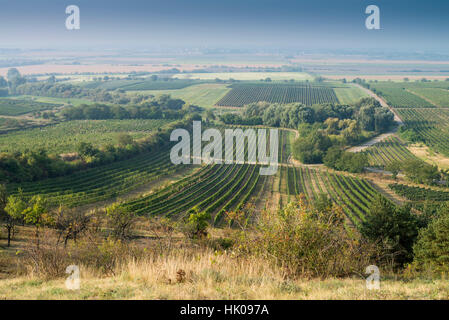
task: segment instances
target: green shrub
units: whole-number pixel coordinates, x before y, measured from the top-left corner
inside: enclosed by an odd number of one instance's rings
[[[443,211],[438,217],[431,221],[428,227],[420,230],[417,242],[413,248],[413,251],[415,256],[414,263],[418,268],[432,272],[445,273],[449,273],[449,211]]]

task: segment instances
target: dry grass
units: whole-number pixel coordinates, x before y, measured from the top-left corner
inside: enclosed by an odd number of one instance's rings
[[[365,279],[348,278],[319,280],[315,279],[285,280],[279,272],[261,261],[235,259],[227,255],[217,255],[209,251],[204,251],[195,256],[184,256],[160,257],[154,261],[129,261],[117,268],[117,274],[112,277],[101,278],[86,267],[81,267],[81,290],[71,291],[65,288],[64,279],[45,281],[31,277],[22,277],[0,281],[0,299],[366,299],[449,299],[449,282],[444,280],[427,281],[423,280],[400,281],[391,279],[381,280],[381,289],[376,291],[366,290]],[[185,277],[179,277],[179,270],[185,271]]]
[[[0,299],[193,299],[197,300],[214,299],[224,300],[253,299],[295,300],[304,299],[449,299],[449,282],[444,279],[428,280],[419,275],[413,274],[400,278],[393,276],[385,276],[386,272],[381,269],[381,290],[371,291],[366,289],[365,279],[361,276],[342,278],[314,279],[286,277],[282,269],[271,264],[268,260],[246,255],[239,250],[217,251],[215,246],[211,245],[212,240],[187,242],[183,241],[177,233],[173,234],[173,245],[168,246],[168,234],[163,234],[164,242],[160,239],[158,233],[151,231],[152,225],[147,221],[139,221],[137,227],[139,236],[133,243],[134,252],[118,249],[111,251],[118,258],[111,272],[106,273],[93,264],[92,255],[79,264],[81,276],[81,289],[76,291],[66,289],[64,273],[48,277],[38,274],[31,270],[23,258],[33,236],[33,231],[31,227],[20,228],[12,249],[0,248]],[[68,264],[73,264],[72,258],[58,258],[59,247],[49,245],[53,237],[49,231],[43,235],[41,246],[46,245],[50,253],[54,252],[57,259],[53,260],[64,270]],[[211,229],[211,239],[228,238],[231,229]]]
[[[441,154],[434,152],[431,150],[426,146],[422,144],[416,144],[408,146],[409,151],[413,153],[416,156],[424,161],[433,165],[437,165],[440,169],[449,169],[449,158],[446,157]]]

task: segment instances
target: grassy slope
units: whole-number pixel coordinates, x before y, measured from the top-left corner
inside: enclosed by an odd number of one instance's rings
[[[134,91],[128,91],[128,94],[140,94],[138,93],[152,94],[156,96],[164,94],[168,94],[175,98],[183,99],[187,103],[193,104],[198,106],[207,108],[211,107],[220,99],[231,89],[224,84],[202,84],[200,85],[195,85],[187,87],[182,89],[172,90],[156,90]]]

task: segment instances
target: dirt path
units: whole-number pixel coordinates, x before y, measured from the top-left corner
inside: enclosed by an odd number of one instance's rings
[[[397,131],[397,126],[395,129],[386,133],[381,134],[377,136],[360,145],[349,148],[345,151],[351,152],[355,152],[354,153],[363,151],[371,146],[372,146],[377,143],[385,140],[389,137],[394,135]]]
[[[355,84],[353,85],[359,88],[378,101],[381,105],[383,107],[389,108],[389,109],[394,115],[394,119],[398,124],[398,126],[402,126],[403,125],[403,121],[392,107],[388,105],[386,101],[370,90],[358,84]]]

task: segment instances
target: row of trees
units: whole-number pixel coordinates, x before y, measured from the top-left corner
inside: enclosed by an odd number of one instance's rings
[[[128,106],[110,105],[101,104],[83,105],[64,108],[61,112],[61,116],[67,120],[81,120],[88,119],[92,120],[107,119],[181,119],[187,114],[202,110],[198,107],[190,105],[186,105],[184,101],[180,99],[173,99],[167,95],[163,95],[156,99],[150,99],[137,105]]]
[[[431,185],[438,183],[440,180],[448,178],[448,173],[445,171],[439,171],[438,166],[429,164],[419,159],[409,159],[411,160],[399,161],[394,161],[388,164],[385,169],[393,173],[393,177],[395,180],[399,172],[403,172],[407,178],[416,183],[419,183]]]
[[[344,105],[324,104],[309,106],[305,106],[299,103],[295,103],[286,105],[264,103],[266,102],[253,103],[246,106],[241,113],[236,114],[228,113],[219,117],[225,124],[263,124],[268,126],[290,128],[296,129],[300,124],[307,123],[309,124],[325,122],[328,118],[334,118],[340,120],[351,119],[357,121],[362,130],[371,131],[382,132],[386,130],[394,124],[394,114],[387,108],[383,108],[374,98],[363,98],[359,102],[352,106]]]
[[[82,211],[75,209],[71,209],[61,206],[57,208],[52,208],[48,205],[48,201],[43,197],[38,195],[34,196],[30,199],[25,199],[19,189],[18,195],[8,195],[5,185],[0,185],[0,221],[7,232],[7,245],[9,247],[15,235],[17,226],[26,224],[34,227],[36,247],[39,249],[41,228],[48,227],[58,230],[58,242],[62,241],[65,247],[71,238],[76,242],[79,235],[85,231],[93,220],[97,218],[95,214]],[[124,207],[119,203],[115,203],[105,208],[103,218],[106,218],[108,227],[110,228],[110,235],[116,239],[123,240],[129,239],[131,235],[131,230],[136,218],[135,214]]]

